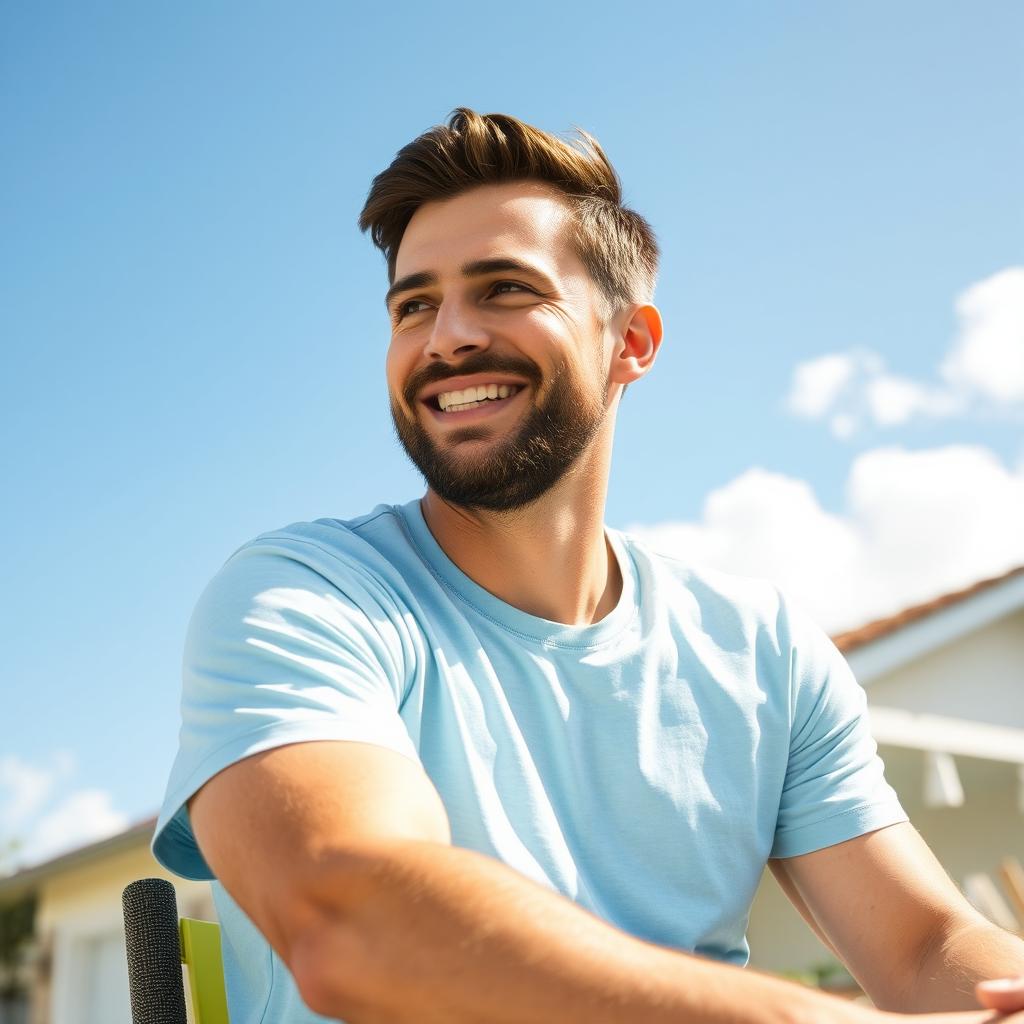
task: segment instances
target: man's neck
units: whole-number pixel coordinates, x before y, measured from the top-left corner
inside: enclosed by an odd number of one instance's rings
[[[421,501],[424,518],[435,539],[458,568],[494,596],[529,614],[568,625],[585,625],[601,620],[616,606],[623,586],[620,567],[603,529],[604,487],[583,489],[577,480],[564,478],[555,488],[528,507],[509,513],[470,510],[447,503],[430,489]]]

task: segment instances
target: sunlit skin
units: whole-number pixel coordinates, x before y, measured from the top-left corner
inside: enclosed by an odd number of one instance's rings
[[[567,205],[555,189],[529,182],[480,187],[449,200],[424,204],[411,219],[397,254],[395,284],[387,302],[393,331],[386,364],[390,399],[405,416],[412,417],[459,463],[468,467],[487,459],[545,397],[556,371],[571,374],[587,399],[606,411],[590,443],[566,474],[534,503],[512,512],[473,510],[447,502],[429,488],[421,504],[429,528],[451,559],[482,587],[521,610],[561,623],[584,624],[600,620],[616,605],[623,581],[604,536],[603,519],[616,414],[623,387],[645,375],[653,365],[663,333],[656,307],[638,303],[608,315],[607,302],[570,243]],[[516,395],[467,412],[443,413],[431,401],[438,392],[496,381],[522,386]],[[460,373],[463,362],[480,353],[533,363],[539,373],[539,388],[522,374]],[[410,383],[439,372],[445,375],[406,396]]]

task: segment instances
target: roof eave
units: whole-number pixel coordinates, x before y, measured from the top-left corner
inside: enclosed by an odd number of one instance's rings
[[[1024,566],[998,578],[983,582],[956,594],[906,611],[891,618],[901,620],[888,628],[878,628],[889,620],[832,638],[846,657],[858,680],[864,684],[1008,615],[1024,607]],[[861,633],[856,642],[850,640]]]
[[[155,825],[155,818],[148,818],[124,831],[107,838],[76,849],[45,862],[25,868],[7,877],[0,877],[0,902],[9,902],[27,895],[44,882],[61,873],[79,868],[137,845],[141,842],[148,843]]]

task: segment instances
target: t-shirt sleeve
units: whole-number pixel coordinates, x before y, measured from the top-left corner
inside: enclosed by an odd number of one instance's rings
[[[884,767],[869,729],[866,693],[856,680],[847,662],[826,634],[803,611],[782,598],[780,649],[789,653],[788,675],[791,715],[789,753],[771,857],[796,857],[908,819],[895,793],[884,777]]]
[[[188,878],[211,879],[213,875],[197,847],[185,803],[214,775],[243,758],[285,744],[317,740],[353,740],[378,744],[420,761],[399,713],[408,674],[397,614],[387,604],[385,591],[362,567],[340,563],[325,575],[303,558],[302,544],[253,543],[234,554],[199,599],[188,630],[183,661],[182,723],[178,750],[155,831],[152,852],[165,867]]]

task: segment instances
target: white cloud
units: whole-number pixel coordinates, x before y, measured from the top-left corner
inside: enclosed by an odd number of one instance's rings
[[[849,414],[835,414],[830,418],[829,425],[832,432],[837,438],[844,440],[849,438],[857,431],[858,423],[856,417]]]
[[[796,415],[814,419],[823,416],[834,404],[855,373],[856,367],[853,354],[837,354],[826,355],[798,365],[794,373],[791,391],[787,401],[790,411]]]
[[[83,789],[71,793],[38,818],[18,854],[24,863],[38,863],[66,851],[107,837],[125,829],[129,820],[114,808],[110,794],[99,789]]]
[[[841,439],[849,439],[868,423],[880,427],[897,427],[919,418],[941,419],[966,415],[994,405],[1002,413],[1024,402],[1024,267],[1011,267],[969,287],[955,301],[959,329],[953,345],[938,369],[943,380],[932,383],[890,373],[881,355],[863,348],[829,353],[796,365],[784,406],[794,415],[812,420],[827,419],[832,434]]]
[[[73,757],[67,751],[59,751],[35,764],[12,755],[0,757],[0,851],[6,861],[0,868],[30,865],[125,829],[128,822],[125,816],[114,808],[110,795],[99,789],[77,789],[68,786],[75,771]],[[6,843],[16,843],[13,852],[6,850]]]
[[[882,447],[862,454],[853,462],[846,485],[846,511],[840,516],[825,511],[807,482],[757,468],[749,470],[707,497],[701,523],[667,523],[631,527],[631,531],[658,548],[691,562],[735,573],[769,578],[809,609],[826,630],[835,633],[1005,571],[1024,562],[1024,470],[1008,470],[990,450],[974,446],[953,446],[924,452]]]
[[[955,393],[936,388],[930,388],[908,378],[882,373],[867,383],[865,395],[867,406],[876,424],[880,426],[893,426],[905,423],[915,416],[927,416],[937,418],[952,416],[964,411],[965,405],[964,397]]]
[[[954,386],[1002,404],[1024,402],[1024,267],[1011,267],[969,287],[956,300],[956,311],[961,326],[953,349],[942,363],[941,374]]]
[[[52,772],[28,764],[13,756],[0,757],[0,819],[10,828],[15,827],[29,817],[38,809],[48,796],[54,781]]]
[[[828,419],[829,428],[835,437],[845,440],[853,436],[868,422],[881,427],[898,426],[920,417],[945,418],[966,412],[968,402],[965,394],[948,386],[931,386],[887,371],[884,359],[877,353],[862,349],[856,349],[845,353],[833,353],[796,365],[785,405],[792,414],[809,419]]]

